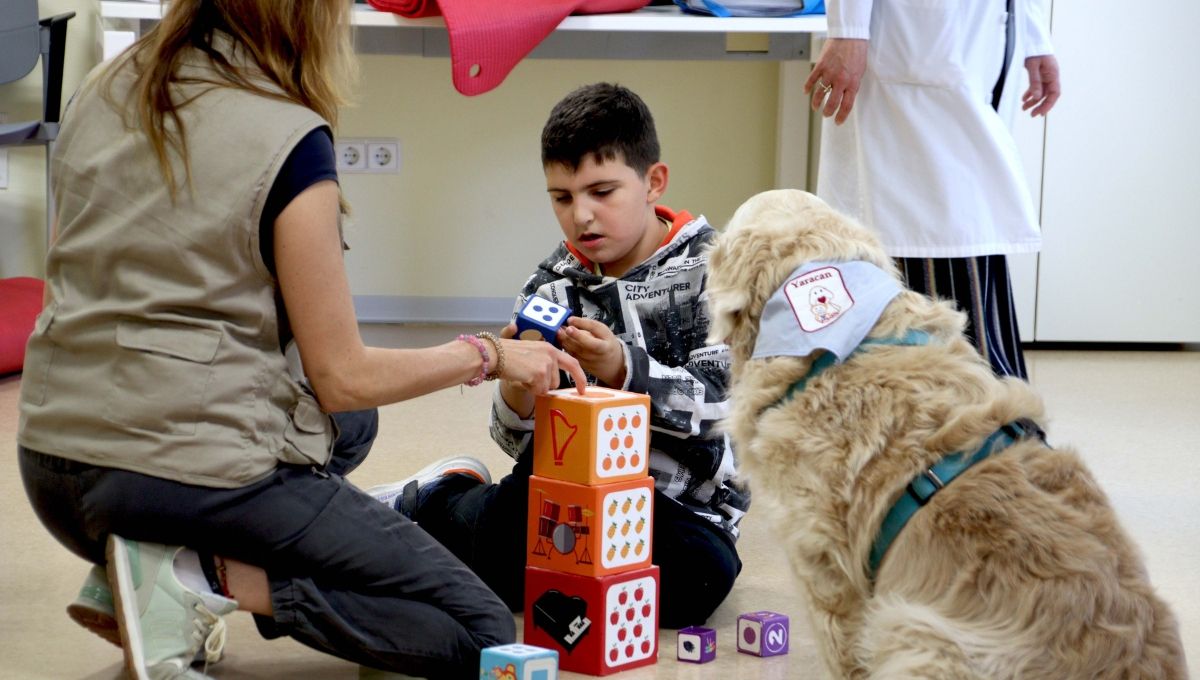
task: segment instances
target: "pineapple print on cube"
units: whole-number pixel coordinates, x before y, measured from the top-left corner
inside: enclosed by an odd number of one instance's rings
[[[536,425],[533,473],[537,476],[588,485],[605,484],[648,476],[650,399],[647,395],[600,387],[588,387],[582,396],[573,389],[555,390],[537,397],[534,416]]]
[[[649,566],[651,557],[654,481],[648,475],[636,480],[594,486],[588,486],[535,476],[529,479],[529,502],[527,520],[527,565],[576,574],[595,576]]]

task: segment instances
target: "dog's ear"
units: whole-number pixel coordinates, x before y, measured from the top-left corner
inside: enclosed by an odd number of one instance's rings
[[[780,257],[769,236],[754,229],[730,229],[717,238],[709,253],[709,269],[706,290],[711,321],[709,335],[709,342],[722,342],[729,345],[735,361],[746,361],[752,352],[758,330],[758,320],[766,301],[778,285],[778,275],[770,265]]]

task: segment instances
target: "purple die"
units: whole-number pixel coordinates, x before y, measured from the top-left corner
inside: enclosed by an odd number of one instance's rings
[[[716,631],[710,628],[697,626],[692,626],[678,630],[678,640],[677,658],[681,661],[696,663],[706,663],[713,660],[716,655]]]
[[[785,615],[768,611],[760,611],[739,615],[738,620],[738,639],[737,644],[739,652],[765,657],[787,654],[789,639],[789,619]]]

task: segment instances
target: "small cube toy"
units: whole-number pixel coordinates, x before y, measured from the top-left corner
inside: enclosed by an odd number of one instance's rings
[[[657,658],[659,599],[659,568],[652,565],[646,568],[600,577],[587,577],[530,567],[526,568],[524,611],[524,640],[528,644],[546,647],[560,652],[559,663],[562,670],[601,676],[656,663]]]
[[[519,311],[516,317],[517,332],[516,337],[522,340],[544,340],[558,347],[562,347],[557,339],[558,330],[565,324],[571,313],[565,306],[550,301],[539,296],[533,295],[528,298],[525,304]]]
[[[527,520],[527,565],[586,576],[600,576],[651,565],[654,480],[649,475],[633,480],[593,486],[588,486],[534,476],[529,477],[529,498]]]
[[[677,637],[677,660],[700,664],[712,661],[716,656],[716,631],[710,628],[698,626],[691,626],[679,630]]]
[[[740,615],[737,620],[738,637],[737,644],[739,652],[765,657],[787,654],[789,644],[789,618],[785,615],[768,611],[760,611]]]
[[[554,390],[538,396],[535,402],[535,418],[533,474],[546,478],[555,479],[586,485],[598,485],[648,476],[650,401],[648,395],[601,387],[588,387],[582,396],[573,388]]]
[[[482,649],[480,667],[480,680],[558,680],[558,653],[553,650],[519,643],[509,644]]]

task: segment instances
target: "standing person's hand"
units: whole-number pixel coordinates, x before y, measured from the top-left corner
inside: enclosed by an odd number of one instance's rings
[[[1026,58],[1025,67],[1028,73],[1030,85],[1022,97],[1022,110],[1031,110],[1030,115],[1034,117],[1047,114],[1054,106],[1061,94],[1061,89],[1058,64],[1056,58],[1052,55],[1043,55]]]
[[[590,373],[607,386],[616,387],[623,385],[626,377],[625,354],[622,341],[616,337],[606,325],[596,320],[573,316],[560,331],[559,338],[564,350],[577,359],[584,370]]]
[[[836,116],[834,122],[841,125],[851,112],[866,68],[869,41],[860,39],[834,38],[826,41],[819,58],[804,86],[804,94],[812,94],[812,109],[820,110],[824,117]]]

